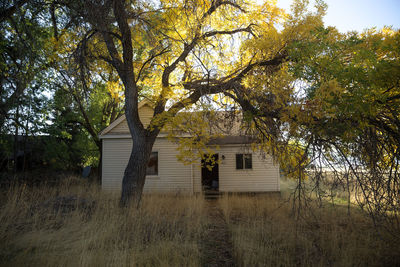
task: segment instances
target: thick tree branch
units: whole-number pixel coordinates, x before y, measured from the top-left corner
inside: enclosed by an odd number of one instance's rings
[[[165,107],[165,99],[164,95],[166,94],[165,90],[169,87],[169,78],[171,73],[175,70],[179,63],[184,61],[192,50],[198,43],[202,39],[220,34],[233,34],[246,31],[249,32],[252,30],[250,28],[252,25],[246,28],[243,28],[231,31],[214,31],[210,32],[200,35],[200,31],[202,26],[205,19],[210,16],[221,6],[225,5],[229,5],[234,7],[244,12],[245,12],[240,6],[230,1],[222,1],[218,0],[213,2],[210,8],[202,15],[197,27],[194,32],[195,32],[195,36],[189,44],[184,44],[184,48],[182,52],[174,62],[165,68],[162,77],[162,81],[161,81],[163,89],[155,107],[155,115],[163,111]]]
[[[125,66],[125,71],[133,72],[132,73],[132,75],[134,75],[133,71],[133,67],[132,63],[133,59],[132,38],[130,28],[127,21],[127,18],[125,10],[124,1],[119,0],[115,0],[113,3],[114,14],[120,30],[121,34],[121,40],[123,52],[123,62]]]
[[[367,118],[370,123],[376,127],[386,132],[394,138],[394,140],[398,140],[398,144],[400,144],[400,133],[398,130],[394,129],[389,125],[382,120],[377,119],[379,118],[373,118],[369,117]]]
[[[151,63],[151,61],[157,57],[158,57],[168,52],[168,48],[163,48],[161,51],[156,54],[152,54],[142,65],[137,75],[136,82],[137,83],[139,81],[141,74],[143,70],[147,64]]]
[[[254,63],[250,63],[235,76],[229,79],[223,78],[216,80],[200,80],[184,84],[184,88],[192,92],[189,96],[173,105],[165,112],[163,107],[159,104],[154,111],[154,119],[156,115],[166,112],[171,116],[174,116],[178,112],[186,107],[196,103],[202,96],[211,94],[222,93],[233,97],[245,108],[254,111],[254,110],[250,108],[250,103],[244,99],[242,92],[243,88],[241,83],[243,78],[252,70],[257,67],[261,66],[265,67],[270,66],[278,66],[284,62],[287,57],[286,53],[277,55],[274,59]],[[160,129],[164,126],[166,119],[163,121],[152,122],[150,124],[153,129],[155,125],[159,128],[152,131],[154,132]],[[234,91],[237,97],[235,97],[229,91]]]
[[[164,111],[164,107],[159,102],[154,111],[154,118],[159,114],[166,112],[173,116],[182,109],[195,103],[203,96],[206,95],[219,93],[223,93],[236,99],[243,107],[249,110],[254,111],[254,110],[250,108],[250,103],[244,99],[242,89],[243,91],[243,86],[241,84],[243,78],[252,70],[257,67],[261,66],[265,67],[270,66],[278,66],[284,62],[287,57],[285,53],[283,53],[270,60],[263,61],[254,63],[250,63],[235,76],[231,77],[230,79],[226,79],[226,77],[216,80],[212,80],[208,79],[204,80],[200,80],[184,84],[185,89],[192,92],[189,96],[171,106],[168,111]],[[157,123],[151,122],[152,128],[156,124],[159,129],[163,127],[166,120],[164,121],[157,121]],[[229,91],[234,91],[237,97],[235,97]]]
[[[238,9],[243,12],[247,12],[245,10],[241,8],[241,6],[233,2],[229,1],[224,1],[218,0],[213,2],[211,6],[203,15],[201,19],[202,21],[208,17],[214,12],[215,12],[218,7],[225,5],[229,5]]]
[[[203,38],[210,37],[217,35],[231,35],[242,32],[247,32],[253,35],[254,37],[254,34],[251,29],[252,26],[254,26],[254,24],[250,24],[248,27],[244,28],[239,28],[234,30],[228,31],[215,31],[207,32],[202,35]]]
[[[109,32],[103,31],[101,31],[102,36],[104,40],[111,59],[106,60],[106,58],[104,57],[102,58],[109,62],[111,62],[114,67],[117,71],[121,69],[123,69],[123,63],[119,54],[117,50],[113,40]]]
[[[121,0],[114,0],[113,5],[114,15],[121,33],[121,38],[123,63],[122,68],[117,69],[117,70],[125,88],[125,109],[129,128],[132,135],[140,136],[144,135],[144,127],[140,120],[138,112],[138,92],[133,65],[133,51],[131,30],[128,24],[128,20],[126,12],[125,1]]]
[[[219,79],[215,79],[197,80],[192,82],[188,82],[184,84],[185,89],[190,90],[197,89],[201,87],[208,86],[220,85],[225,84],[229,85],[230,84],[232,85],[238,82],[240,83],[243,78],[252,70],[257,67],[280,66],[278,65],[282,64],[287,57],[286,52],[278,55],[272,59],[253,63],[249,63],[246,67],[241,70],[234,72],[236,75],[231,74],[226,76]]]
[[[55,37],[57,41],[58,39],[58,30],[56,17],[55,12],[55,3],[53,2],[50,6],[50,10],[51,20],[53,25],[54,37]]]

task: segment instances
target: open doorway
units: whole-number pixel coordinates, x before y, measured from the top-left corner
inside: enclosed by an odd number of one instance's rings
[[[219,173],[218,158],[218,154],[214,154],[210,157],[209,155],[205,155],[205,159],[202,159],[201,163],[202,169],[202,174],[201,178],[202,182],[202,187],[204,191],[218,191],[219,189]]]

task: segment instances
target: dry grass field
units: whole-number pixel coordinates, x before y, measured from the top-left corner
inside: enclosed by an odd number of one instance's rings
[[[232,234],[236,262],[241,266],[400,266],[400,247],[387,242],[390,238],[379,235],[375,230],[371,221],[355,207],[349,218],[347,214],[347,208],[338,206],[333,207],[328,205],[324,207],[313,206],[311,212],[303,212],[300,219],[295,219],[293,215],[292,204],[274,196],[239,196],[231,197],[227,196],[219,200]]]
[[[103,194],[97,186],[79,183],[74,179],[68,179],[60,187],[54,188],[49,187],[31,188],[17,187],[10,190],[4,198],[0,213],[0,261],[3,266],[200,266],[200,259],[198,241],[206,223],[203,206],[204,200],[200,197],[189,197],[154,195],[145,195],[142,206],[139,210],[131,209],[122,211],[118,206],[118,195]]]
[[[286,201],[287,194],[277,195],[226,195],[212,202],[204,200],[203,196],[161,195],[154,194],[145,195],[140,209],[121,210],[118,206],[118,195],[103,193],[98,187],[74,178],[68,178],[58,187],[33,187],[15,186],[3,192],[1,196],[0,221],[0,265],[6,266],[207,266],[208,260],[203,254],[217,257],[221,248],[215,247],[217,254],[203,249],[212,249],[212,238],[222,238],[216,231],[224,231],[223,238],[229,238],[228,242],[222,242],[214,244],[230,244],[233,257],[232,261],[238,266],[393,266],[400,265],[400,248],[375,231],[371,222],[360,210],[354,207],[349,218],[346,207],[326,205],[322,207],[312,207],[311,212],[303,212],[301,220],[297,220],[292,214],[291,202]],[[221,213],[215,211],[211,214],[221,214],[222,220],[217,227],[211,224],[221,220],[210,220],[210,206],[216,207]]]

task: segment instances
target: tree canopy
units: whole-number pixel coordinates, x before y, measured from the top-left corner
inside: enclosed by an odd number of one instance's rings
[[[252,148],[272,154],[286,176],[298,179],[300,185],[306,179],[319,179],[324,176],[323,170],[328,167],[334,170],[338,181],[354,182],[361,189],[362,203],[371,211],[398,213],[399,181],[398,171],[400,130],[399,109],[400,93],[399,30],[390,28],[367,30],[363,32],[340,33],[334,27],[325,27],[322,20],[327,8],[323,1],[316,1],[315,7],[309,7],[308,1],[294,1],[291,12],[278,8],[275,1],[265,1],[261,5],[254,1],[241,0],[183,1],[178,0],[138,1],[106,0],[105,1],[16,1],[5,7],[1,14],[3,35],[0,48],[6,52],[1,64],[2,72],[2,114],[17,113],[19,109],[7,104],[5,99],[17,92],[16,81],[46,80],[50,85],[52,106],[48,111],[53,132],[58,129],[59,136],[72,136],[77,125],[84,126],[84,136],[101,151],[101,144],[97,133],[120,114],[125,113],[134,145],[123,179],[121,204],[125,206],[132,202],[139,203],[145,180],[146,166],[155,140],[161,129],[171,125],[179,125],[184,110],[224,109],[240,113],[247,126],[247,133],[257,141]],[[196,133],[195,138],[181,142],[182,146],[198,149],[206,144],[197,137],[209,138],[196,123],[183,125]],[[138,103],[145,98],[154,105],[154,113],[149,126],[143,126],[138,113]],[[27,35],[36,29],[40,34],[26,38],[29,42],[18,39],[23,37],[19,30],[23,25]],[[30,42],[35,53],[21,51],[20,46]],[[33,14],[45,14],[35,22],[31,22]],[[15,6],[26,10],[23,16],[15,11]],[[34,88],[34,83],[25,83],[24,88]],[[16,14],[21,18],[19,23],[14,23]],[[44,77],[38,75],[43,69]]]

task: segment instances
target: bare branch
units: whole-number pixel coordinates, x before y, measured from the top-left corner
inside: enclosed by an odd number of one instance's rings
[[[142,72],[145,66],[151,62],[151,61],[157,57],[162,55],[163,54],[167,53],[169,51],[168,48],[163,48],[159,53],[151,55],[142,65],[137,75],[136,82],[136,84],[139,80]]]
[[[217,35],[231,35],[242,32],[247,32],[254,36],[256,36],[255,35],[251,29],[252,26],[254,26],[254,24],[250,24],[248,27],[244,28],[239,28],[234,30],[228,31],[214,31],[208,32],[202,35],[203,38],[210,37]]]

